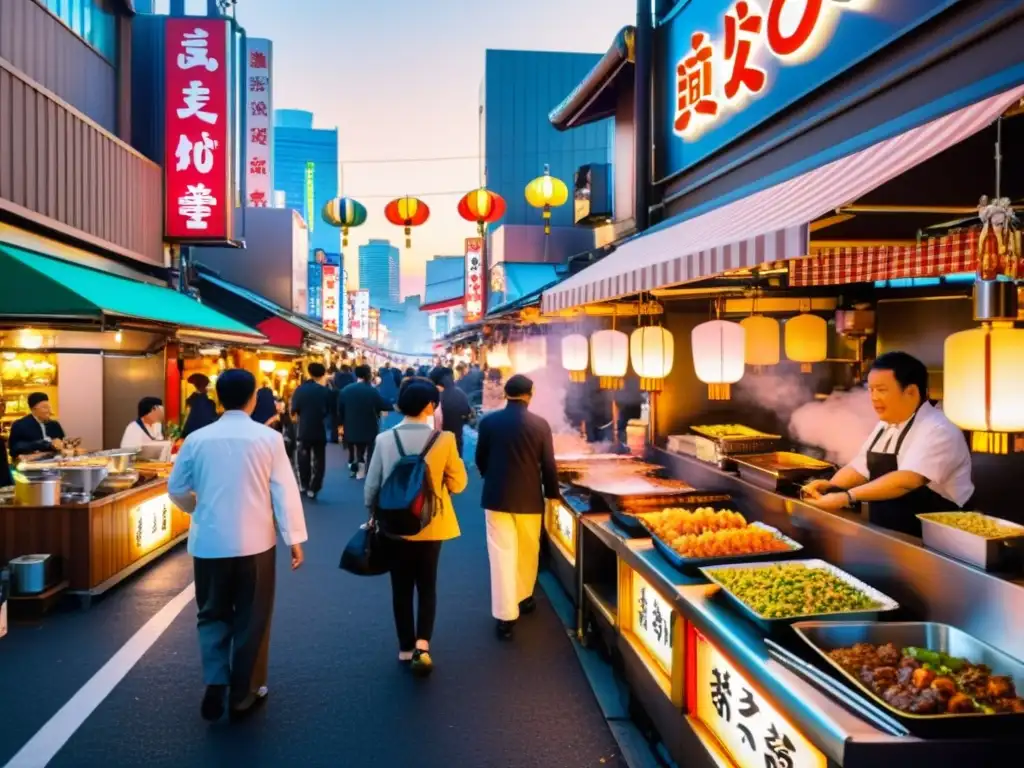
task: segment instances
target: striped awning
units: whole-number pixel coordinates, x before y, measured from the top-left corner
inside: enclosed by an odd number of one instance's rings
[[[764,263],[801,258],[810,254],[809,223],[828,212],[851,203],[867,193],[990,125],[1014,102],[1024,96],[1024,87],[1019,87],[968,106],[735,201],[627,241],[612,254],[544,293],[542,308],[547,313],[710,277],[727,271],[754,267]]]

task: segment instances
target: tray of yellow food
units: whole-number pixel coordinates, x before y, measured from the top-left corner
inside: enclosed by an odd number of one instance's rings
[[[972,511],[918,514],[922,524],[922,536],[926,546],[986,570],[1000,570],[1019,565],[1024,548],[1024,526],[995,517]]]
[[[777,559],[801,552],[802,546],[776,529],[760,522],[749,523],[741,513],[725,508],[700,507],[693,510],[670,509],[657,513],[637,515],[641,522],[649,531],[655,548],[670,564],[684,572],[695,571],[707,565]]]
[[[708,461],[730,455],[767,452],[774,450],[782,440],[781,436],[767,433],[739,424],[719,424],[717,425],[694,425],[690,427],[691,431],[707,442],[702,446],[699,442],[696,448],[698,457]]]
[[[668,499],[661,497],[646,497],[635,499],[630,499],[626,502],[607,506],[615,523],[623,530],[635,537],[649,537],[651,533],[650,526],[645,522],[644,518],[670,514],[679,515],[692,513],[699,509],[705,509],[712,513],[719,510],[730,510],[735,507],[730,495],[721,493],[712,493],[694,490],[690,493],[676,498]],[[599,506],[602,511],[606,509]]]

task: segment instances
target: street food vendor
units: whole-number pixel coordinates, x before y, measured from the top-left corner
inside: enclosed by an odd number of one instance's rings
[[[27,399],[30,413],[12,424],[9,439],[9,448],[12,460],[16,461],[20,458],[36,454],[53,454],[62,451],[65,434],[60,424],[52,418],[52,410],[48,395],[42,392],[32,392]]]
[[[812,504],[825,509],[836,510],[868,502],[870,522],[889,529],[920,536],[921,528],[917,514],[964,509],[970,505],[975,491],[971,476],[972,465],[969,447],[963,432],[928,400],[927,370],[923,363],[905,352],[893,351],[879,356],[874,362],[868,377],[868,387],[873,407],[881,420],[851,463],[841,469],[829,480],[817,480],[804,488]]]
[[[129,423],[124,432],[120,448],[139,448],[147,444],[163,441],[162,423],[164,418],[164,410],[161,398],[151,396],[142,398],[139,402],[137,411],[138,415],[137,419]]]

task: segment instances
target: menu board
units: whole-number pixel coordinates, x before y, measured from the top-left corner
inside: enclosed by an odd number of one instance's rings
[[[672,676],[674,660],[673,649],[675,613],[670,604],[641,576],[633,570],[631,574],[631,631],[667,675]]]
[[[708,728],[739,768],[827,768],[827,758],[790,724],[704,636],[694,630],[696,668],[694,685],[695,697],[690,703],[691,714]]]

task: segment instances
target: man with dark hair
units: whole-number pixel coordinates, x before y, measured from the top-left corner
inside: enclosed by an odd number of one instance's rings
[[[219,420],[193,433],[184,441],[167,484],[170,500],[192,517],[187,550],[193,556],[199,636],[206,689],[200,714],[209,722],[222,719],[226,700],[232,717],[245,717],[267,699],[267,662],[275,583],[276,529],[290,550],[292,570],[303,563],[302,543],[308,540],[300,493],[280,434],[250,418],[256,402],[256,379],[248,370],[230,369],[220,375],[215,388],[225,412]]]
[[[63,448],[64,431],[59,423],[52,418],[52,410],[47,393],[33,392],[26,398],[31,413],[14,422],[11,426],[9,437],[9,448],[12,460],[16,463],[19,458],[39,454],[51,454],[60,452]]]
[[[921,528],[917,514],[969,508],[975,490],[971,477],[971,459],[969,447],[962,431],[928,400],[928,372],[923,362],[904,352],[894,351],[879,356],[874,362],[868,377],[868,388],[873,406],[881,421],[852,462],[838,471],[830,480],[815,481],[804,487],[813,503],[824,509],[837,510],[867,502],[870,522],[896,531],[921,536]],[[837,487],[839,492],[827,492]]]
[[[291,412],[297,419],[298,465],[301,488],[310,499],[315,499],[322,487],[325,469],[326,436],[325,420],[333,410],[333,393],[324,385],[326,370],[322,364],[313,362],[307,368],[310,378],[299,386],[292,397]]]
[[[452,368],[440,367],[434,367],[429,377],[437,387],[441,394],[440,408],[435,413],[435,424],[438,429],[451,432],[455,435],[457,445],[460,456],[463,452],[463,429],[474,413],[466,393],[455,385]]]
[[[138,418],[128,424],[123,435],[120,446],[124,448],[139,448],[150,443],[163,441],[162,423],[164,416],[163,401],[157,397],[149,396],[141,399],[138,404],[137,410]]]
[[[558,499],[560,495],[551,428],[545,419],[527,411],[533,392],[533,381],[518,373],[510,378],[505,385],[506,407],[487,416],[480,422],[475,461],[484,479],[482,502],[486,517],[487,541],[490,566],[492,614],[497,621],[497,633],[502,640],[511,638],[514,626],[520,615],[532,612],[535,606],[533,593],[537,577],[541,529],[546,499]]]
[[[365,477],[366,469],[372,456],[373,446],[380,429],[380,414],[391,411],[393,406],[371,383],[372,371],[369,365],[360,365],[355,368],[356,383],[348,385],[339,395],[338,400],[339,421],[343,426],[345,443],[348,447],[350,468],[352,477],[359,478]]]

